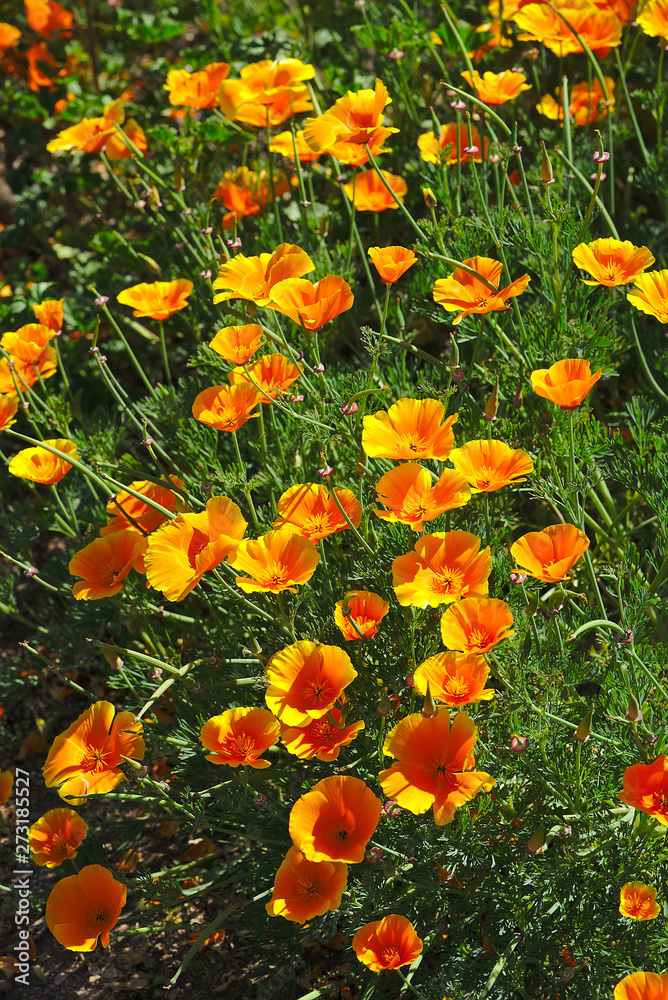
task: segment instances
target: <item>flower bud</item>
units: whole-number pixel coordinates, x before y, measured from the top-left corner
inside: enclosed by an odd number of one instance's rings
[[[584,743],[589,740],[594,706],[593,701],[589,710],[577,728],[574,733],[574,739],[579,742]]]
[[[483,419],[486,421],[491,423],[497,419],[498,405],[498,380],[486,404]]]
[[[525,753],[528,748],[530,742],[529,737],[523,737],[513,734],[510,743],[510,750],[519,754]]]
[[[433,718],[437,715],[438,711],[436,704],[431,694],[429,681],[427,683],[427,687],[422,710],[422,715],[426,718]]]
[[[377,710],[378,714],[383,717],[388,717],[391,713],[393,709],[393,706],[387,691],[383,689],[380,694]]]
[[[628,692],[628,707],[625,715],[626,719],[635,723],[642,721],[643,717],[643,714],[633,693],[629,687]]]
[[[541,139],[542,150],[541,175],[541,181],[546,185],[554,184],[554,176],[552,167],[545,144]]]
[[[423,195],[425,204],[428,209],[433,210],[437,205],[437,200],[434,194],[432,188],[425,186],[421,188]]]
[[[538,593],[535,593],[531,598],[525,609],[525,613],[527,617],[534,617],[538,609],[539,601],[540,599]]]
[[[536,855],[544,853],[546,849],[544,842],[544,829],[542,824],[541,824],[526,843],[525,848],[526,853],[533,855]]]

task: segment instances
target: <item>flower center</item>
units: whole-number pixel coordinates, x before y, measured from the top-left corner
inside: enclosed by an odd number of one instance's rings
[[[481,651],[486,648],[487,648],[491,641],[491,637],[489,632],[486,629],[478,627],[470,631],[467,638],[467,648],[472,651],[477,650]]]
[[[460,677],[448,677],[443,684],[444,690],[452,697],[458,698],[469,695],[470,690],[470,684]]]
[[[462,571],[451,567],[444,567],[440,573],[433,573],[428,584],[428,588],[438,594],[454,598],[458,597],[468,589],[464,583],[464,575]]]
[[[398,949],[394,946],[390,946],[382,950],[381,955],[381,961],[383,965],[388,968],[393,967],[398,961],[399,963],[401,957]]]

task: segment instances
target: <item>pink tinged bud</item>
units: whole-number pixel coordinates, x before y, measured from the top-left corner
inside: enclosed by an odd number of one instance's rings
[[[94,305],[99,306],[103,306],[109,301],[109,297],[103,295],[98,297],[94,301]]]
[[[149,679],[154,680],[158,680],[161,678],[163,671],[161,667],[155,667],[153,671],[149,673]]]
[[[399,815],[402,811],[400,807],[395,800],[387,800],[383,806],[383,810],[386,815],[390,817],[395,817]]]
[[[598,174],[594,173],[590,175],[590,180],[595,181],[597,180]],[[602,181],[606,179],[607,175],[606,173],[602,172],[600,175],[600,180]]]
[[[201,230],[200,229],[200,234],[203,235],[211,235],[213,231],[213,227],[207,227]]]
[[[527,574],[520,572],[514,572],[516,571],[510,573],[510,582],[515,585],[520,585],[524,583],[527,578]]]
[[[452,381],[455,382],[462,381],[465,377],[465,372],[460,368],[458,367],[452,370]]]
[[[410,689],[414,689],[415,684],[414,686],[413,674],[409,673],[406,677],[405,682],[406,680],[406,684],[409,688]]]
[[[566,966],[559,971],[559,975],[565,982],[569,982],[573,978],[575,974],[575,969],[568,966]]]
[[[242,242],[240,237],[236,237],[235,239],[228,239],[226,242],[228,247],[236,249],[242,247]]]
[[[457,111],[461,111],[466,109],[466,105],[464,101],[460,100],[450,102],[450,107]]]
[[[634,642],[633,632],[629,629],[625,629],[623,634],[618,632],[615,636],[615,640],[618,644],[625,645],[630,645]]]
[[[463,152],[468,155],[474,155],[479,152],[479,148],[475,145],[471,145],[464,148]]]
[[[182,242],[178,242],[173,245],[173,248],[179,250],[184,248],[186,243]]]
[[[134,207],[140,210],[144,208],[147,202],[143,199],[139,199],[134,205]]]
[[[513,734],[510,743],[510,750],[519,754],[525,753],[528,748],[530,741],[528,737],[523,737]]]
[[[212,273],[210,269],[207,269],[200,272],[199,275],[202,279],[207,280],[208,280],[212,277]]]
[[[399,60],[403,58],[405,54],[405,51],[395,48],[389,53],[389,58],[395,60]]]
[[[254,797],[254,802],[257,806],[261,806],[265,804],[267,800],[267,796],[262,793],[260,793]]]
[[[334,472],[334,468],[328,465],[328,466],[321,468],[317,470],[318,474],[323,477],[327,477],[331,476]]]
[[[574,739],[580,743],[584,743],[588,741],[590,737],[591,726],[594,707],[593,701],[589,710],[574,733]]]
[[[35,576],[37,572],[36,568],[34,567],[29,567],[28,569],[24,570],[24,574],[23,575],[27,578],[31,578]]]
[[[606,151],[599,153],[599,151],[594,151],[593,158],[594,162],[599,163],[604,163],[610,159],[610,153]]]
[[[488,159],[490,163],[495,164],[500,163],[501,159],[500,155],[496,154],[491,154]]]
[[[290,397],[291,401],[294,402],[301,402],[305,399],[303,394],[298,394],[300,395],[294,395]]]
[[[325,372],[325,368],[324,364],[320,363],[318,363],[313,369],[314,373],[319,374],[321,374]]]
[[[352,415],[358,411],[358,405],[355,401],[344,403],[344,405],[341,408],[341,412],[345,415]]]
[[[366,860],[371,864],[376,864],[383,857],[384,853],[379,847],[371,847],[367,852],[365,856]]]

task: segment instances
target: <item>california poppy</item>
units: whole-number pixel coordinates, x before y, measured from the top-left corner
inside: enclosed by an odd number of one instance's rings
[[[188,279],[180,278],[172,281],[161,281],[150,283],[142,283],[131,287],[120,292],[117,297],[117,301],[134,309],[133,316],[138,317],[147,317],[157,320],[164,320],[188,306],[187,299],[195,285]]]
[[[221,111],[226,118],[262,128],[272,128],[280,125],[292,116],[313,108],[305,81],[314,77],[316,71],[312,65],[302,63],[299,59],[265,60],[245,66],[241,71],[239,79],[226,79],[220,85],[218,93]]]
[[[442,640],[447,649],[478,654],[485,654],[505,639],[509,638],[515,633],[511,627],[514,622],[512,613],[507,603],[499,599],[491,598],[478,599],[465,598],[446,609],[441,618],[440,628]]]
[[[281,916],[289,920],[302,924],[331,910],[336,910],[340,905],[343,892],[347,884],[348,867],[345,863],[325,861],[315,862],[307,860],[303,853],[293,845],[288,851],[276,875],[271,900],[264,905],[269,916]]]
[[[614,287],[636,281],[646,268],[656,261],[653,255],[646,246],[637,247],[629,241],[621,241],[610,238],[602,238],[587,244],[580,244],[573,249],[572,255],[575,265],[590,274],[594,280],[583,279],[584,284]]]
[[[530,280],[529,274],[525,274],[504,288],[499,290],[499,283],[503,267],[502,263],[486,257],[475,256],[462,262],[472,268],[493,285],[497,291],[491,291],[489,287],[476,277],[460,268],[456,268],[451,277],[437,280],[434,285],[433,299],[448,311],[459,312],[452,322],[456,326],[464,318],[471,314],[486,314],[493,311],[509,310],[508,298],[521,295],[525,290]]]
[[[15,417],[18,409],[18,396],[10,394],[0,394],[0,430],[6,429],[12,426],[16,423]]]
[[[482,76],[477,70],[472,73],[465,71],[460,74],[484,103],[491,106],[498,106],[516,98],[523,92],[530,89],[532,85],[526,82],[527,78],[524,73],[505,70],[499,73],[485,72]]]
[[[217,385],[209,387],[197,395],[192,404],[192,414],[195,419],[218,430],[228,432],[236,431],[250,419],[260,416],[257,412],[252,412],[261,399],[261,394],[251,382],[242,382],[235,385]]]
[[[76,600],[95,600],[112,596],[119,593],[127,576],[139,557],[146,549],[146,538],[133,530],[120,530],[95,539],[76,554],[70,561],[68,569],[71,575],[82,577],[82,581],[75,583],[72,592]]]
[[[370,247],[367,252],[378,272],[380,278],[386,284],[391,284],[399,280],[407,270],[417,262],[417,255],[411,250],[401,246],[389,246],[384,248],[378,247]]]
[[[279,517],[274,521],[274,528],[293,526],[294,530],[315,543],[332,534],[347,530],[350,526],[333,498],[334,491],[340,504],[354,527],[358,527],[362,518],[362,507],[352,491],[341,488],[333,488],[332,492],[323,484],[306,483],[289,487],[279,499],[277,509]]]
[[[397,763],[379,774],[380,783],[386,795],[414,814],[422,814],[432,806],[436,825],[441,826],[452,822],[456,808],[471,800],[481,789],[490,790],[496,780],[488,774],[471,770],[476,766],[473,751],[478,735],[477,727],[465,712],[458,712],[451,726],[448,711],[441,711],[431,718],[415,713],[402,719],[386,737],[383,748],[384,754],[397,758]]]
[[[625,977],[616,985],[613,995],[613,1000],[664,1000],[668,991],[668,974],[657,974],[643,971],[639,971]]]
[[[54,89],[54,77],[44,71],[46,67],[57,68],[58,64],[49,51],[44,40],[29,46],[23,54],[27,65],[27,79],[29,89],[35,93],[39,92],[40,88],[45,87],[50,90]],[[79,124],[84,125],[84,121]]]
[[[24,325],[15,331],[5,333],[0,340],[0,346],[17,361],[22,365],[38,364],[39,360],[43,355],[44,350],[55,335],[55,331],[51,328],[40,323],[32,323]]]
[[[115,712],[115,706],[107,701],[98,701],[84,711],[67,730],[54,739],[42,769],[46,787],[60,785],[59,794],[62,798],[106,793],[112,790],[126,778],[120,767],[123,757],[139,760],[143,759],[145,751],[141,722],[135,722],[135,712]]]
[[[491,571],[492,559],[489,546],[480,551],[481,539],[476,535],[462,531],[450,531],[423,535],[415,544],[413,551],[395,558],[392,565],[393,585],[397,599],[402,606],[433,607],[452,602],[464,597],[488,597],[488,579]]]
[[[200,581],[204,573],[216,567],[235,550],[245,532],[247,524],[237,504],[222,495],[209,498],[204,512],[178,514],[176,518],[161,526],[150,536],[145,556],[145,566],[147,583],[164,594],[169,601],[182,601]]]
[[[366,170],[358,173],[355,179],[347,183],[343,186],[348,199],[352,201],[356,211],[365,211],[380,212],[390,209],[397,209],[403,202],[408,190],[406,182],[403,178],[383,170],[382,175],[394,194],[389,191],[375,170]]]
[[[531,374],[532,387],[538,395],[555,403],[563,409],[574,409],[582,403],[601,376],[601,368],[592,375],[590,362],[580,359],[567,359],[555,363],[548,369],[534,370]]]
[[[135,155],[135,150],[125,142],[120,130],[115,130],[107,139],[105,145],[105,152],[108,159],[112,162],[128,158]],[[134,119],[130,119],[123,126],[124,135],[141,154],[147,153],[148,147],[147,139],[143,130]]]
[[[328,762],[338,759],[341,748],[350,744],[365,726],[364,721],[357,721],[345,726],[340,708],[333,706],[326,715],[310,721],[304,726],[291,726],[281,723],[281,738],[288,752],[303,760],[315,757],[322,761]]]
[[[269,174],[265,171],[254,172],[243,165],[233,170],[226,171],[217,186],[212,197],[223,205],[229,211],[223,216],[222,223],[224,229],[232,229],[241,218],[258,215],[267,205],[272,203],[274,197],[278,197],[290,190],[290,185],[285,174],[281,172],[273,175],[273,193]]]
[[[264,343],[262,327],[258,324],[247,324],[238,326],[228,326],[220,329],[209,343],[208,347],[233,365],[246,365]]]
[[[9,473],[17,477],[48,485],[53,485],[59,482],[72,468],[71,464],[43,447],[38,446],[20,450],[11,460],[8,467]],[[74,458],[78,458],[77,447],[75,443],[66,439],[45,439],[44,443],[66,453]]]
[[[44,300],[38,304],[33,304],[32,308],[39,324],[47,327],[57,333],[61,332],[63,325],[63,307],[65,298],[57,299],[52,299]]]
[[[54,375],[57,370],[57,356],[54,348],[47,344],[33,363],[23,363],[16,361],[11,366],[8,358],[0,358],[0,394],[16,394],[17,390],[23,392],[32,387],[40,380],[44,380]]]
[[[422,531],[425,522],[434,519],[444,512],[464,506],[471,499],[471,491],[463,475],[458,471],[446,469],[432,486],[432,474],[417,463],[412,462],[400,465],[383,475],[376,485],[377,500],[385,505],[389,510],[374,509],[374,514],[382,520],[409,524],[416,531]]]
[[[271,657],[266,666],[268,683],[265,698],[268,707],[285,725],[301,727],[308,725],[312,719],[319,719],[326,715],[357,675],[350,658],[346,652],[338,647],[302,640],[286,647]]]
[[[0,773],[0,804],[4,804],[10,797],[14,783],[14,774],[8,770],[2,770]]]
[[[615,82],[612,77],[604,76],[608,98],[597,77],[594,80],[591,87],[585,82],[575,84],[570,92],[568,112],[575,125],[582,126],[599,121],[615,110],[615,99],[614,94]],[[551,94],[545,94],[535,109],[549,119],[563,121],[563,110],[562,89],[558,87],[555,93],[556,97]]]
[[[291,362],[281,353],[264,355],[248,367],[248,371],[242,367],[235,368],[227,375],[231,385],[244,383],[259,387],[258,395],[262,403],[266,403],[286,394],[288,389],[296,382],[301,373],[301,367]]]
[[[339,276],[328,275],[315,284],[304,278],[288,278],[273,287],[268,307],[287,316],[307,330],[316,332],[327,323],[352,307],[354,300],[354,296],[347,282]]]
[[[213,289],[224,289],[214,297],[213,302],[218,303],[234,298],[243,298],[254,302],[260,306],[265,306],[272,300],[272,291],[275,285],[289,278],[298,278],[314,270],[315,266],[308,254],[296,245],[282,243],[272,254],[264,253],[254,257],[247,257],[242,254],[237,255],[222,265],[213,284]]]
[[[31,28],[44,38],[59,37],[63,38],[68,37],[72,34],[73,14],[54,0],[24,0],[26,18]]]
[[[641,882],[626,882],[620,890],[620,901],[619,912],[624,916],[640,921],[655,919],[661,912],[661,906],[656,902],[657,890]]]
[[[321,780],[308,792],[299,798],[292,808],[289,820],[289,831],[294,845],[300,849],[308,860],[355,863],[363,861],[367,844],[378,824],[382,808],[382,802],[361,779],[351,776],[335,775]]]
[[[529,532],[517,539],[510,548],[511,556],[522,566],[518,570],[545,582],[556,583],[568,579],[566,575],[589,547],[589,540],[584,532],[569,523],[553,524],[540,531]]]
[[[556,9],[549,4],[537,3],[523,4],[512,17],[523,33],[517,37],[521,40],[536,40],[541,42],[560,59],[571,53],[582,53],[584,49],[576,36],[576,33],[599,58],[603,58],[621,42],[622,23],[613,12],[598,9],[587,0],[566,0]]]
[[[280,154],[294,161],[295,159],[295,148],[300,163],[309,163],[317,160],[324,154],[321,152],[316,152],[309,147],[305,140],[303,130],[299,130],[295,133],[293,142],[293,133],[289,131],[282,132],[274,137],[269,144],[269,151]]]
[[[280,726],[273,714],[265,709],[254,707],[235,707],[211,718],[205,723],[200,732],[200,740],[203,746],[212,753],[206,755],[207,760],[217,764],[225,764],[232,767],[244,765],[257,769],[263,769],[270,766],[270,762],[261,756],[267,750],[279,741]]]
[[[648,0],[650,1],[643,5],[640,13],[636,18],[637,23],[645,34],[651,37],[658,37],[664,39],[668,39],[668,3],[664,0]]]
[[[385,108],[391,101],[388,90],[380,79],[376,79],[374,90],[366,89],[355,92],[350,91],[320,116],[307,119],[304,131],[304,137],[308,145],[317,152],[329,151],[336,145],[339,156],[346,156],[348,146],[364,146],[368,144],[374,155],[380,151],[386,139],[399,129],[383,126]]]
[[[635,280],[633,288],[627,296],[627,300],[637,309],[645,313],[653,316],[663,324],[668,323],[668,270],[659,270],[639,275]]]
[[[437,137],[433,130],[419,136],[417,142],[421,158],[424,162],[441,163],[444,158],[446,166],[451,166],[458,163],[465,164],[472,160],[477,163],[482,163],[483,158],[482,154],[483,144],[478,130],[474,125],[471,129],[471,145],[469,139],[469,134],[467,125],[463,123],[440,124],[440,136]],[[484,149],[487,154],[490,139],[484,138]]]
[[[126,887],[114,878],[109,870],[99,865],[88,865],[74,875],[65,878],[56,883],[47,900],[45,916],[48,927],[58,942],[71,951],[95,951],[99,937],[102,947],[109,947],[110,931],[116,924],[126,900]]]
[[[432,698],[451,707],[457,707],[484,700],[491,700],[494,695],[494,689],[484,688],[490,672],[483,656],[470,653],[445,652],[433,655],[420,664],[413,673],[413,684],[419,694],[426,695],[428,686]]]
[[[4,54],[5,51],[14,47],[20,39],[21,35],[20,29],[5,22],[0,22],[0,55]]]
[[[449,458],[455,468],[470,484],[471,493],[492,492],[509,485],[526,481],[525,477],[533,471],[533,460],[524,450],[511,448],[502,441],[483,439],[468,442],[450,453]]]
[[[238,572],[247,573],[248,577],[237,576],[236,583],[244,592],[264,591],[279,593],[285,590],[296,593],[296,586],[306,583],[314,573],[320,558],[315,544],[288,528],[269,531],[258,539],[242,541],[229,562]]]
[[[668,757],[661,755],[649,764],[641,763],[627,767],[624,772],[623,783],[624,791],[617,796],[628,805],[648,814],[658,821],[662,826],[668,826]]]
[[[458,419],[458,413],[453,414],[445,420],[445,406],[439,400],[427,398],[422,400],[403,398],[397,401],[386,411],[381,410],[372,415],[365,416],[363,422],[362,448],[369,457],[403,460],[432,459],[446,460],[454,445],[453,425]]]
[[[203,69],[192,73],[182,69],[175,69],[168,72],[164,89],[168,91],[170,105],[201,109],[215,108],[218,103],[218,90],[221,83],[229,76],[230,64],[223,62],[207,64]]]
[[[165,486],[147,480],[133,481],[130,485],[133,493],[121,490],[107,502],[106,507],[108,518],[107,524],[99,531],[102,536],[120,530],[139,530],[147,534],[153,531],[168,519],[168,515],[162,513],[136,497],[134,493],[139,493],[170,511],[175,511],[183,501],[180,495]],[[183,489],[184,482],[177,476],[168,476],[177,488]]]
[[[35,864],[52,868],[59,866],[68,858],[75,858],[79,847],[87,835],[87,825],[83,818],[74,810],[69,808],[57,808],[47,812],[29,828],[28,838],[30,850]]]
[[[382,620],[389,611],[389,603],[376,593],[362,590],[349,592],[344,599],[336,603],[334,613],[334,621],[346,639],[355,641],[364,638],[371,638],[375,635]]]
[[[63,130],[46,145],[47,152],[54,153],[62,150],[92,153],[99,152],[104,149],[107,141],[116,131],[116,127],[123,124],[125,117],[124,102],[120,100],[115,100],[105,106],[102,116],[94,118],[84,118],[78,123]]]
[[[373,972],[395,969],[413,962],[423,951],[423,941],[418,937],[412,924],[405,916],[390,913],[381,920],[367,923],[357,930],[353,938],[352,946],[358,959]]]

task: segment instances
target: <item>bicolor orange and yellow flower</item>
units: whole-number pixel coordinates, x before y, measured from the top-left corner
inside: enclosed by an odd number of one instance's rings
[[[315,543],[321,539],[350,528],[349,520],[355,528],[359,527],[362,517],[362,507],[352,491],[341,488],[333,488],[331,492],[324,484],[307,483],[289,487],[279,499],[277,509],[279,515],[274,522],[274,528],[292,527],[295,531]],[[347,521],[333,497],[334,492],[339,503],[347,515]]]
[[[445,652],[433,655],[420,664],[413,673],[413,684],[419,694],[426,696],[428,686],[432,698],[450,707],[457,707],[484,700],[491,700],[494,695],[494,689],[485,687],[489,674],[489,669],[483,656],[469,653]]]
[[[481,538],[466,531],[450,531],[424,535],[416,542],[413,551],[395,558],[392,565],[393,585],[397,599],[402,606],[433,607],[453,602],[465,597],[475,597],[486,598],[488,594],[488,579],[491,571],[492,559],[489,546],[480,551]]]
[[[365,416],[363,422],[362,448],[369,457],[399,460],[436,459],[443,461],[447,459],[455,443],[452,427],[458,419],[457,412],[445,419],[445,406],[439,400],[427,398],[422,400],[403,398],[398,400],[386,411],[382,410],[372,415]]]
[[[524,450],[511,448],[502,441],[483,439],[468,442],[450,453],[449,459],[457,471],[469,483],[471,493],[493,492],[508,485],[525,482],[525,477],[533,471],[533,460]]]
[[[313,720],[324,718],[357,674],[347,653],[339,647],[302,640],[276,653],[266,665],[268,685],[265,697],[268,708],[287,726],[305,727]]]
[[[423,942],[416,933],[412,923],[404,916],[397,914],[389,914],[380,920],[367,923],[360,928],[353,937],[352,946],[358,959],[373,972],[395,969],[413,962],[423,951]]]
[[[272,896],[265,908],[269,916],[281,916],[288,920],[301,924],[340,906],[342,895],[347,883],[348,866],[342,862],[319,861],[309,861],[297,847],[291,846],[276,874]]]
[[[589,274],[594,280],[582,279],[584,284],[614,287],[635,282],[655,260],[654,256],[646,246],[638,247],[629,241],[621,241],[610,238],[602,238],[587,244],[580,244],[573,249],[572,256],[575,265]]]
[[[283,243],[272,253],[265,253],[249,258],[240,253],[222,265],[216,278],[213,283],[214,290],[222,289],[213,299],[214,304],[234,298],[243,298],[254,302],[260,306],[265,306],[272,300],[272,291],[277,284],[287,279],[299,278],[314,270],[315,266],[308,254],[296,245]]]
[[[479,654],[488,652],[505,639],[510,638],[514,633],[512,627],[514,620],[509,605],[502,600],[494,598],[465,598],[447,608],[441,617],[440,630],[443,643],[448,650]]]
[[[601,368],[592,375],[590,361],[575,358],[563,360],[555,363],[548,369],[534,370],[531,374],[532,387],[538,395],[555,403],[563,409],[574,409],[582,403],[601,376]]]
[[[584,554],[589,546],[589,540],[584,532],[569,523],[560,523],[555,525],[551,525],[540,531],[530,532],[517,539],[510,548],[511,557],[519,564],[518,570],[547,583],[557,583],[569,578],[565,576]]]
[[[194,287],[193,282],[187,279],[181,278],[165,282],[142,283],[126,289],[120,292],[117,297],[118,302],[133,308],[133,317],[146,317],[158,320],[164,320],[188,306],[187,300]]]
[[[406,523],[415,531],[422,531],[426,521],[432,520],[446,511],[462,507],[471,500],[471,491],[461,471],[446,469],[434,484],[431,473],[416,462],[401,464],[383,475],[375,487],[378,501],[384,504],[389,510],[374,509],[374,513],[381,521]]]
[[[236,577],[237,586],[248,593],[263,591],[279,594],[286,590],[296,594],[296,585],[302,585],[310,580],[320,560],[318,550],[312,542],[287,527],[267,532],[255,540],[246,540],[241,542],[229,562],[239,572],[249,575]]]
[[[294,845],[300,849],[308,860],[353,863],[358,863],[363,860],[366,847],[379,822],[382,806],[381,801],[361,779],[346,775],[337,775],[322,779],[293,805],[289,820],[289,831]]]
[[[88,828],[86,822],[75,810],[65,807],[50,810],[31,825],[28,833],[29,847],[35,864],[52,868],[57,867],[69,858],[75,858],[79,847],[87,835]]]
[[[491,258],[476,256],[462,262],[474,270],[480,278],[457,266],[450,278],[438,279],[434,284],[433,299],[448,311],[459,313],[452,321],[455,326],[471,314],[486,314],[493,311],[509,310],[508,299],[523,294],[530,280],[530,276],[525,274],[500,290],[499,285],[504,264]],[[487,284],[481,278],[486,279]]]
[[[360,590],[349,592],[343,600],[336,602],[334,612],[334,619],[337,626],[347,640],[355,641],[367,638],[372,638],[376,633],[381,622],[389,610],[389,602],[374,592]]]
[[[8,467],[9,473],[17,477],[46,485],[53,485],[61,481],[64,477],[73,467],[69,462],[42,446],[36,446],[19,451],[11,460]],[[66,439],[45,439],[43,444],[59,450],[75,459],[79,457],[76,443]]]
[[[258,769],[264,769],[270,766],[270,761],[262,757],[267,750],[278,743],[280,732],[280,724],[272,713],[265,709],[256,707],[235,707],[211,718],[205,723],[200,732],[200,740],[204,748],[210,751],[206,756],[206,760],[216,764],[222,764],[234,767],[242,765]]]

